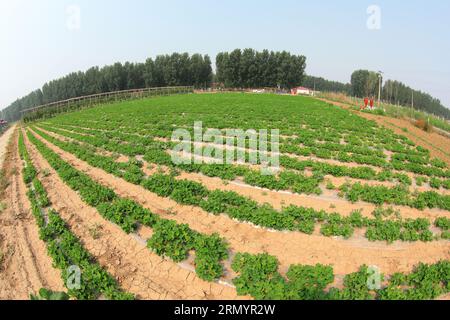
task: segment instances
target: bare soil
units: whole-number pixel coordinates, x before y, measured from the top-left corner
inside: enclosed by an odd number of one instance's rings
[[[42,287],[61,292],[64,288],[59,270],[52,267],[52,259],[48,256],[45,243],[39,239],[38,229],[30,210],[30,206],[26,194],[26,187],[23,182],[22,172],[22,163],[18,155],[17,140],[17,130],[12,130],[9,134],[15,133],[5,153],[4,172],[9,183],[3,195],[2,201],[6,201],[7,207],[0,215],[0,249],[1,253],[0,270],[0,299],[29,299],[29,294],[37,293]]]

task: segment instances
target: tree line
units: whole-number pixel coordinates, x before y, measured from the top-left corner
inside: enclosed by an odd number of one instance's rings
[[[430,94],[417,90],[415,90],[399,81],[391,80],[386,80],[382,86],[381,91],[381,98],[384,102],[392,104],[405,106],[409,107],[445,118],[450,120],[450,110],[443,106],[439,99],[434,98]],[[378,97],[379,89],[379,77],[376,72],[365,70],[356,70],[351,77],[351,95],[361,98],[371,96]]]
[[[304,77],[304,73],[306,65],[306,60],[305,56],[299,55],[294,55],[286,51],[276,52],[265,50],[259,52],[252,49],[237,49],[231,52],[222,52],[217,55],[216,60],[216,80],[222,85],[228,88],[259,88],[266,87],[288,89],[301,85]]]
[[[415,109],[419,110],[445,118],[450,120],[450,109],[444,107],[439,99],[433,97],[429,94],[418,90],[415,90],[406,85],[401,82],[392,80],[385,81],[382,91],[382,96],[383,100],[389,103],[406,106],[411,106]]]
[[[336,92],[348,94],[351,94],[352,90],[351,84],[347,83],[342,83],[337,81],[333,81],[327,80],[323,78],[306,75],[302,84],[304,86],[308,88],[323,92]]]
[[[170,55],[159,55],[154,60],[150,58],[144,63],[117,63],[100,68],[96,66],[84,72],[75,72],[61,78],[47,83],[41,88],[14,102],[3,111],[2,116],[9,121],[15,121],[21,118],[20,111],[45,104],[77,97],[107,92],[150,87],[181,86],[193,86],[197,88],[203,88],[210,87],[213,77],[210,57],[207,55],[195,54],[191,56],[187,53],[174,53]]]
[[[305,75],[306,59],[303,55],[295,55],[285,51],[279,52],[264,50],[259,52],[252,49],[237,49],[230,52],[221,52],[216,57],[216,75],[213,74],[211,60],[208,55],[181,53],[174,53],[170,55],[159,55],[155,59],[149,58],[143,63],[117,63],[100,68],[93,67],[84,72],[75,72],[59,79],[48,82],[41,88],[14,102],[2,112],[2,117],[10,122],[20,119],[20,111],[53,102],[81,96],[107,92],[148,87],[181,86],[193,86],[197,88],[209,88],[214,80],[218,86],[223,86],[227,88],[259,88],[266,87],[288,89],[301,85],[320,91],[333,92],[339,92],[357,97],[378,96],[379,79],[377,73],[369,70],[358,70],[352,73],[350,83],[343,83],[322,78]],[[382,99],[386,102],[400,105],[411,106],[414,99],[414,108],[446,118],[450,120],[450,110],[444,107],[439,100],[426,93],[415,90],[398,81],[387,80],[382,87]]]

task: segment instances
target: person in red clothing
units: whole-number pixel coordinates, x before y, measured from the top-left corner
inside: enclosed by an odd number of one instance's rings
[[[370,109],[373,110],[374,108],[374,97],[371,97],[370,102]]]
[[[366,96],[364,99],[364,109],[363,107],[364,110],[367,109],[369,102],[369,100]]]

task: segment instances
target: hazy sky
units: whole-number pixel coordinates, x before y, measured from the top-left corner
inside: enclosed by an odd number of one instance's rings
[[[166,0],[162,1],[140,0],[0,0],[0,108],[6,107],[17,98],[41,87],[44,83],[73,71],[85,70],[94,65],[100,66],[118,61],[143,61],[158,54],[177,52],[204,53],[214,58],[219,51],[250,47],[257,49],[286,50],[307,56],[307,73],[335,80],[348,82],[352,71],[359,68],[385,71],[386,77],[400,80],[413,87],[428,92],[442,100],[445,106],[450,107],[450,1],[436,0],[385,0],[304,1],[300,0]],[[379,6],[381,19],[366,12],[371,5]],[[376,29],[378,20],[382,29]]]

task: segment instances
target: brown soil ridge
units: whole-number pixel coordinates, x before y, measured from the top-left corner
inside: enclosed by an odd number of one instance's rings
[[[85,247],[99,262],[102,266],[116,278],[123,289],[134,294],[141,299],[149,299],[153,300],[166,299],[182,300],[187,299],[238,299],[235,289],[216,283],[209,283],[198,278],[195,273],[184,269],[171,261],[161,258],[146,248],[145,243],[140,243],[131,235],[127,235],[117,226],[103,219],[95,209],[84,204],[78,194],[65,185],[48,163],[29,141],[25,139],[27,147],[37,169],[41,171],[45,169],[49,170],[50,175],[42,178],[42,182],[48,193],[53,207],[67,223],[72,232],[80,239]],[[94,227],[98,228],[102,236],[98,239],[94,239],[89,231]]]
[[[4,168],[10,183],[5,192],[8,208],[0,215],[0,247],[5,259],[0,267],[0,299],[14,300],[19,299],[29,299],[30,294],[35,294],[42,288],[58,291],[65,291],[60,271],[52,266],[52,259],[48,256],[46,245],[39,237],[39,232],[34,218],[31,213],[29,202],[26,195],[26,187],[23,182],[22,169],[22,162],[19,158],[17,144],[17,131],[15,131],[7,156]]]
[[[3,168],[3,164],[6,156],[6,150],[11,138],[13,137],[16,128],[15,124],[14,126],[9,128],[6,132],[0,135],[0,168]]]
[[[419,262],[428,263],[433,263],[450,257],[450,247],[448,241],[443,241],[428,243],[397,243],[390,245],[383,243],[372,243],[361,236],[350,240],[345,240],[313,235],[308,235],[297,232],[273,232],[233,220],[224,215],[215,216],[195,207],[183,206],[170,199],[160,197],[139,186],[127,182],[111,175],[100,169],[92,167],[83,161],[53,145],[34,133],[37,137],[66,161],[98,182],[115,190],[120,196],[132,199],[164,218],[187,224],[194,230],[207,234],[217,232],[228,241],[232,251],[256,254],[265,252],[279,259],[281,272],[285,272],[290,265],[295,264],[313,265],[320,263],[334,266],[336,275],[343,275],[357,271],[361,265],[376,265],[386,274],[392,274],[396,272],[410,272]]]

